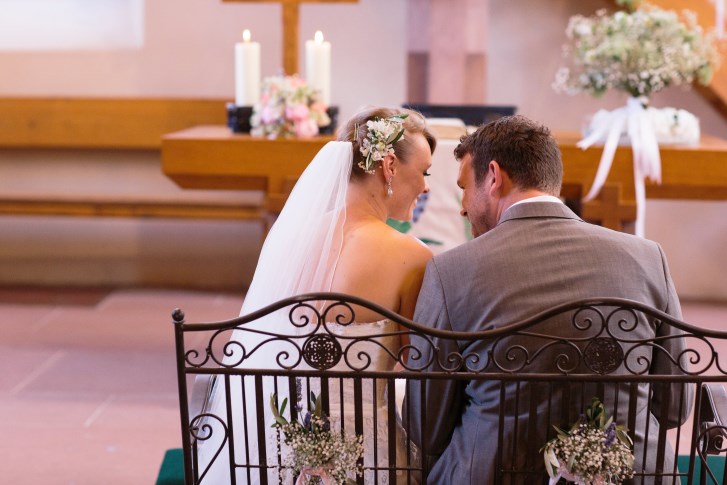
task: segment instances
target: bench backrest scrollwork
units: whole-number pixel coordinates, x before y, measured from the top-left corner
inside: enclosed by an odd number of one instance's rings
[[[556,434],[554,427],[565,429],[575,422],[593,397],[599,398],[636,440],[636,483],[672,483],[676,478],[692,484],[698,475],[708,483],[727,483],[727,471],[714,464],[723,461],[727,448],[727,355],[718,352],[727,348],[727,333],[698,328],[645,305],[624,299],[599,298],[565,303],[508,326],[475,333],[441,331],[407,320],[363,299],[336,293],[316,293],[286,299],[243,317],[212,323],[185,323],[182,311],[174,311],[181,421],[187,483],[205,483],[216,466],[224,467],[231,483],[290,481],[288,449],[271,424],[271,393],[278,407],[286,396],[291,403],[284,413],[287,420],[303,419],[312,392],[337,430],[364,436],[363,474],[357,482],[428,482],[432,458],[443,451],[433,436],[429,393],[452,388],[462,397],[461,406],[479,406],[480,413],[493,415],[492,456],[487,459],[495,483],[547,483],[541,447]],[[361,308],[381,314],[381,322],[362,324],[355,319]],[[219,452],[202,460],[201,448],[210,446]],[[423,399],[403,399],[406,392]]]

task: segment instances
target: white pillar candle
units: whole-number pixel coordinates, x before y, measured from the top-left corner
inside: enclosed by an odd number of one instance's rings
[[[249,106],[253,105],[259,101],[260,87],[260,43],[250,41],[250,30],[243,31],[243,42],[239,42],[235,44],[235,104],[238,106]]]
[[[306,75],[309,86],[321,92],[321,101],[330,106],[331,84],[331,47],[330,42],[324,41],[322,32],[317,31],[315,35],[315,40],[310,40],[306,41]]]

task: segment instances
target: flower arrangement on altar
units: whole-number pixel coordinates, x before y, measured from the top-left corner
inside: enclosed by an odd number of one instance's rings
[[[330,125],[331,120],[327,113],[328,106],[321,101],[319,93],[306,84],[305,80],[297,76],[273,76],[263,79],[260,98],[259,102],[254,105],[251,120],[251,135],[256,136],[267,137],[273,139],[280,137],[289,138],[293,137],[302,138],[310,138],[319,134],[320,128]]]
[[[283,416],[287,403],[287,398],[283,400],[281,407],[277,408],[275,394],[271,395],[270,405],[275,419],[273,426],[281,428],[284,444],[290,448],[290,453],[285,457],[283,466],[291,470],[294,476],[299,476],[295,485],[301,485],[305,483],[328,485],[335,484],[355,484],[353,477],[362,475],[363,469],[359,462],[364,453],[362,436],[347,436],[341,432],[331,430],[330,420],[322,411],[321,401],[311,391],[309,409],[303,415],[302,420],[289,422]],[[303,408],[298,398],[297,410],[300,414]]]
[[[586,92],[598,97],[612,88],[629,94],[626,106],[611,111],[601,110],[593,116],[577,146],[585,149],[597,143],[603,143],[604,147],[594,182],[582,201],[587,202],[597,197],[607,178],[617,146],[621,143],[631,143],[634,165],[634,185],[637,211],[634,232],[639,236],[644,237],[645,193],[645,179],[661,184],[660,143],[695,145],[700,141],[699,120],[687,111],[672,108],[656,109],[649,106],[649,96],[669,86],[688,85],[695,81],[707,85],[719,60],[715,32],[704,33],[693,12],[685,11],[680,14],[634,0],[618,0],[621,5],[630,10],[608,14],[604,9],[589,17],[577,15],[570,18],[566,31],[568,40],[563,49],[568,64],[557,71],[553,85],[556,91],[571,94]]]
[[[719,59],[714,32],[705,33],[697,22],[695,13],[685,10],[680,17],[676,12],[644,4],[632,12],[618,11],[609,15],[605,10],[600,10],[593,16],[576,15],[571,17],[566,32],[568,42],[564,47],[564,56],[570,59],[570,66],[560,68],[556,74],[554,85],[556,90],[570,94],[585,92],[598,96],[611,88],[624,91],[633,97],[648,96],[669,86],[690,84],[695,80],[702,84],[708,84]]]
[[[547,472],[551,478],[550,485],[555,484],[561,478],[579,485],[596,485],[618,483],[633,476],[634,457],[632,451],[633,442],[624,427],[616,424],[612,417],[608,417],[604,407],[598,398],[594,397],[585,412],[567,432],[555,427],[558,435],[544,446],[544,459]]]

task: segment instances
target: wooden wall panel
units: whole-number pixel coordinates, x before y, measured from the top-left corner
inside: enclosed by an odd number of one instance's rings
[[[225,100],[219,99],[110,98],[0,98],[0,147],[11,148],[112,148],[135,149],[161,149],[161,135],[202,124],[226,125]]]

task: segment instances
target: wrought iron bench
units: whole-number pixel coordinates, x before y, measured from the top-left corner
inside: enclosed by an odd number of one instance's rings
[[[492,483],[547,483],[542,447],[557,434],[554,427],[567,430],[596,396],[634,440],[637,429],[646,437],[635,444],[636,466],[633,483],[727,483],[724,459],[727,448],[727,359],[717,351],[727,345],[727,332],[710,331],[686,324],[648,306],[624,299],[591,299],[564,304],[507,327],[467,334],[434,330],[398,316],[364,300],[343,294],[317,293],[286,299],[246,316],[215,323],[185,323],[182,310],[173,311],[186,484],[209,483],[208,469],[222,464],[229,483],[294,481],[289,468],[290,450],[283,438],[266,443],[268,433],[280,433],[280,428],[271,427],[271,406],[280,407],[284,396],[308,396],[312,390],[324,415],[330,416],[334,433],[342,427],[347,436],[362,435],[369,449],[359,461],[365,474],[356,478],[358,483],[428,483],[431,461],[417,457],[435,456],[443,450],[430,448],[426,408],[416,412],[404,392],[425,396],[433,383],[444,380],[461,382],[462,386],[481,380],[498,392],[499,399],[487,405],[496,415],[497,429],[493,434]],[[356,323],[355,313],[364,307],[399,325],[393,332],[352,335],[340,329]],[[665,352],[673,338],[682,339],[685,347],[676,355],[661,355],[673,362],[674,373],[650,374],[651,356]],[[637,340],[629,334],[641,325],[672,326],[682,335]],[[282,365],[274,369],[246,367],[246,363],[272,346],[277,350],[267,358]],[[409,338],[414,343],[392,353],[383,341],[384,336]],[[213,382],[224,389],[221,407],[208,407]],[[301,419],[307,410],[292,404],[281,413],[289,420]],[[259,325],[265,319],[286,325],[289,331],[274,333]],[[205,445],[219,451],[209,463],[199,461],[200,451]],[[657,422],[642,416],[662,416],[657,439],[651,439],[647,428]],[[403,444],[406,452],[397,449],[399,423],[411,434]],[[441,342],[454,341],[462,352],[440,353]],[[372,349],[383,349],[376,358],[391,360],[384,364],[371,360]],[[230,403],[237,399],[247,404],[233,413]],[[569,339],[558,334],[565,324],[570,326]],[[376,436],[383,422],[388,436]],[[226,344],[235,330],[238,343]],[[344,391],[347,385],[353,390],[353,400]],[[638,463],[652,463],[646,471]],[[472,348],[487,350],[475,355]],[[680,417],[669,416],[673,408]]]

